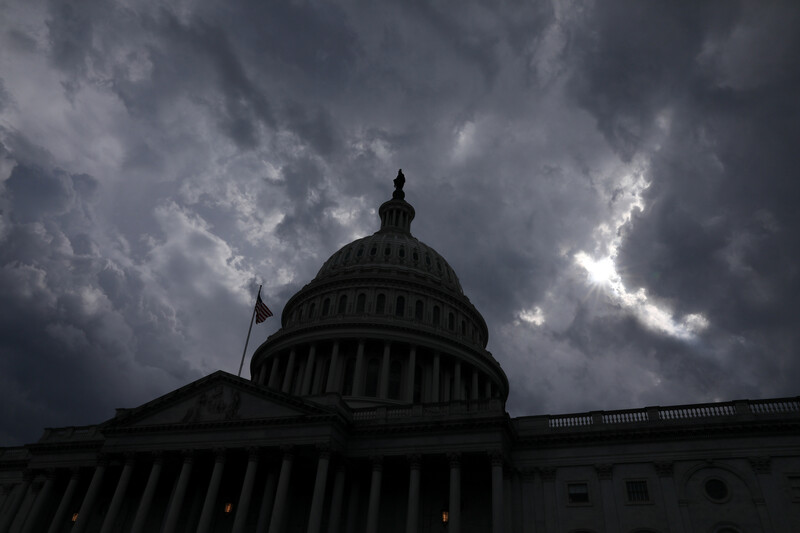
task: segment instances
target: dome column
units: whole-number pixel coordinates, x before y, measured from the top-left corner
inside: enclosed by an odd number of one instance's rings
[[[364,339],[359,339],[358,343],[355,368],[354,386],[353,395],[356,396],[364,396],[365,378],[364,351],[365,343]]]
[[[382,399],[387,399],[388,397],[389,370],[390,364],[391,341],[384,341],[384,347],[379,386],[378,397]]]
[[[440,380],[440,353],[436,351],[433,358],[432,381],[431,396],[431,400],[437,404],[440,400],[439,388]]]
[[[300,394],[304,396],[308,395],[309,393],[313,375],[316,355],[316,344],[310,344],[309,352]]]
[[[407,376],[405,396],[407,403],[413,403],[414,399],[415,372],[416,356],[416,346],[412,345],[409,351],[407,371]]]
[[[339,350],[339,340],[335,340],[333,346],[331,357],[331,361],[327,378],[326,393],[334,392],[338,392],[338,386],[337,379],[338,375],[339,357],[338,358]]]
[[[296,354],[296,349],[293,347],[290,352],[290,353],[285,373],[282,388],[282,393],[289,393],[291,388],[292,377],[293,377]]]
[[[477,368],[473,368],[472,375],[472,384],[470,392],[470,400],[477,400],[479,396],[479,376]]]
[[[278,388],[278,374],[280,361],[280,357],[276,355],[273,360],[271,367],[270,375],[268,385],[269,388],[274,389]]]
[[[460,361],[456,361],[454,367],[453,389],[452,398],[457,401],[463,400],[462,395],[461,363]]]

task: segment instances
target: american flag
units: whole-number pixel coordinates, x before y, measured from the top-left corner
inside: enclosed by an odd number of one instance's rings
[[[259,294],[257,297],[257,301],[255,307],[256,319],[256,323],[261,323],[274,314],[271,311],[261,299]]]

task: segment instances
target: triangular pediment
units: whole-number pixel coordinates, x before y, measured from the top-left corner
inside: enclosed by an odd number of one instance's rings
[[[134,409],[124,410],[110,423],[117,428],[129,428],[149,426],[204,424],[235,421],[277,419],[285,419],[309,416],[332,414],[331,410],[304,400],[258,386],[249,381],[224,372],[219,371]]]

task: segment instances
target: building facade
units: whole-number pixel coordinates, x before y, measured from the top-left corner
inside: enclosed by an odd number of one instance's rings
[[[285,304],[280,329],[258,348],[251,359],[251,380],[219,371],[138,407],[118,410],[114,418],[97,425],[48,429],[37,443],[0,450],[0,532],[187,532],[350,533],[475,532],[786,533],[800,531],[800,397],[511,418],[504,409],[509,390],[506,374],[486,347],[489,334],[484,319],[463,292],[453,269],[436,251],[414,238],[409,230],[416,212],[403,196],[404,177],[399,172],[392,198],[379,208],[380,230],[345,246],[324,263],[316,277]]]

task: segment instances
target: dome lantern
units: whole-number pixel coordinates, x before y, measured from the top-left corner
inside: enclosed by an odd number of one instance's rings
[[[392,196],[392,199],[382,204],[379,209],[379,214],[381,221],[381,225],[380,232],[398,232],[410,234],[410,225],[415,215],[415,211],[412,205],[404,200],[405,195],[403,187],[406,181],[401,168],[397,176],[394,180],[395,189]]]

